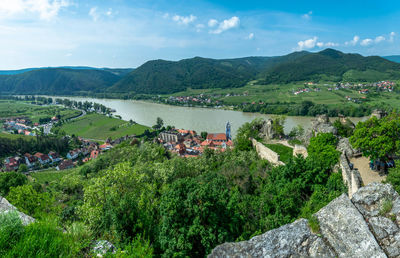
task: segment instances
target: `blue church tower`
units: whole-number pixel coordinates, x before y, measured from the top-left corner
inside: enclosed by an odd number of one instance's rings
[[[227,140],[231,140],[232,139],[231,136],[231,126],[229,122],[229,120],[226,125],[226,136]]]

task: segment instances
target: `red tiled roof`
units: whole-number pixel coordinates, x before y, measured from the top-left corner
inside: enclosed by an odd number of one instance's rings
[[[211,133],[207,135],[207,140],[218,141],[225,141],[227,140],[226,135],[227,134],[221,133]]]

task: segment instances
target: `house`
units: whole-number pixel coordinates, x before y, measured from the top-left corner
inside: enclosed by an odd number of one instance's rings
[[[99,151],[97,150],[93,150],[90,155],[91,160],[92,159],[96,159],[98,157],[99,153]]]
[[[27,152],[24,156],[26,165],[30,168],[34,167],[34,165],[35,167],[38,161],[37,157],[32,155],[28,153]]]
[[[180,143],[181,144],[177,144],[175,147],[175,149],[180,155],[184,155],[186,151],[186,146],[184,144]]]
[[[18,170],[20,162],[20,158],[18,157],[10,157],[12,158],[7,158],[5,161],[5,170],[8,171],[14,171]]]
[[[51,162],[51,160],[47,154],[44,154],[39,152],[33,155],[39,160],[37,161],[41,162],[39,163],[43,165]]]
[[[227,140],[226,134],[222,133],[212,133],[208,134],[206,139],[214,142],[226,142]]]
[[[48,155],[52,162],[52,163],[56,163],[61,161],[61,158],[59,154],[55,152],[51,151]]]
[[[79,149],[74,149],[76,150],[72,150],[68,152],[67,157],[67,158],[72,160],[78,158],[78,157],[81,152]]]
[[[70,160],[64,160],[55,168],[58,170],[62,170],[69,169],[74,167],[74,165],[72,161],[73,160],[68,159]]]
[[[112,145],[108,143],[106,143],[104,144],[99,146],[99,148],[103,151],[104,151],[108,150],[112,148]]]

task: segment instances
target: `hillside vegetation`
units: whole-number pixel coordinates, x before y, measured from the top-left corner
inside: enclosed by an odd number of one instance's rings
[[[212,59],[198,57],[176,61],[155,60],[147,62],[136,69],[97,69],[88,67],[82,68],[51,68],[26,70],[28,72],[11,71],[9,75],[4,70],[0,74],[0,92],[4,93],[29,94],[44,94],[65,95],[94,94],[104,93],[109,95],[122,94],[169,94],[190,89],[231,89],[245,86],[249,81],[257,79],[263,84],[270,84],[274,83],[283,84],[304,81],[351,81],[356,82],[365,81],[369,82],[392,79],[400,79],[400,64],[377,56],[364,57],[358,54],[347,54],[331,49],[327,49],[317,53],[302,51],[283,56],[267,57],[248,57],[232,59]]]

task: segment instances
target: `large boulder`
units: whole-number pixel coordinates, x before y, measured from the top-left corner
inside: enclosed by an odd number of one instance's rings
[[[18,211],[16,207],[11,204],[4,198],[0,196],[0,213],[17,212],[23,224],[23,225],[27,225],[35,221],[35,219],[23,213]]]
[[[372,232],[379,243],[389,257],[400,257],[400,231],[399,227],[400,223],[400,197],[399,195],[390,184],[372,183],[358,190],[352,197],[352,201],[367,222]]]
[[[311,126],[306,132],[303,136],[303,137],[302,141],[306,143],[307,144],[309,144],[310,140],[312,137],[317,135],[320,133],[331,133],[335,135],[337,135],[337,129],[331,124],[328,116],[326,115],[319,115],[311,121]]]
[[[216,247],[208,257],[289,257],[335,257],[335,254],[328,245],[326,245],[322,238],[311,232],[308,226],[308,222],[305,218],[295,221],[295,222],[267,232],[261,235],[254,237],[248,241],[244,241],[236,243],[226,243]]]
[[[344,194],[334,200],[315,214],[319,222],[321,233],[335,251],[339,257],[387,257],[376,241],[374,236],[370,231],[368,226],[363,217],[347,196]]]

